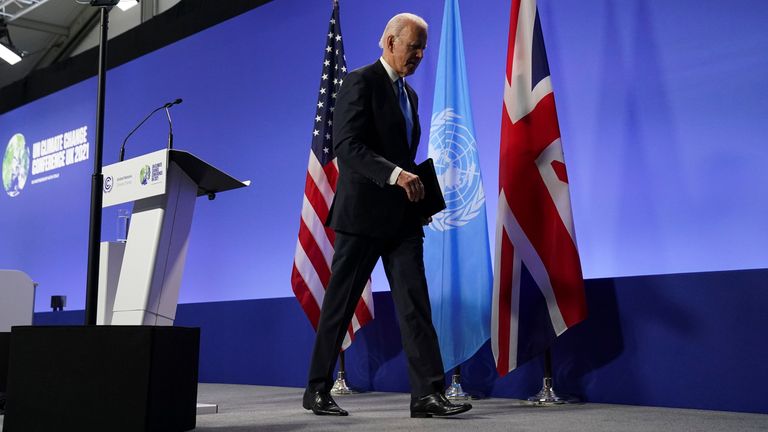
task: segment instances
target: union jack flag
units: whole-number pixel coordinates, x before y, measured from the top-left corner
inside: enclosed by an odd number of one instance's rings
[[[553,92],[536,0],[512,0],[500,145],[499,191],[494,268],[494,282],[492,318],[492,347],[498,373],[503,375],[546,350],[558,335],[584,319],[587,313],[582,274],[573,225],[568,183]]]
[[[330,279],[335,233],[324,225],[335,193],[338,174],[338,168],[332,144],[333,140],[333,113],[337,93],[347,73],[339,15],[338,2],[335,1],[329,25],[316,112],[312,134],[312,141],[306,178],[300,225],[291,278],[293,291],[315,330],[318,324],[324,293]],[[357,330],[373,319],[374,313],[370,279],[357,307],[342,348],[346,349],[351,343]]]

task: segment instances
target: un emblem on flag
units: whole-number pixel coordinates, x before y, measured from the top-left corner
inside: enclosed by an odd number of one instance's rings
[[[429,151],[429,156],[433,159],[438,180],[446,202],[446,209],[433,216],[433,220],[429,227],[436,231],[445,231],[463,226],[476,217],[484,207],[485,197],[482,186],[475,139],[471,132],[463,123],[463,117],[455,113],[451,107],[433,115],[430,128]]]

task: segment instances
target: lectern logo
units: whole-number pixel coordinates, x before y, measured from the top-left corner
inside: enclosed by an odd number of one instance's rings
[[[30,165],[30,153],[29,149],[26,145],[24,135],[17,133],[11,137],[5,151],[2,163],[2,180],[5,191],[12,197],[18,196],[26,184],[29,173]]]
[[[140,175],[140,183],[141,185],[145,185],[148,183],[150,176],[151,171],[149,165],[146,165],[141,168]]]
[[[108,193],[111,192],[111,191],[113,187],[114,181],[112,176],[106,176],[104,182],[104,192]]]

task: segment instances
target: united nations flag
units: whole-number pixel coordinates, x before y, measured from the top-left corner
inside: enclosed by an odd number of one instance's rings
[[[492,288],[492,273],[484,194],[469,98],[458,0],[446,0],[441,34],[429,145],[429,156],[434,160],[435,168],[447,208],[435,216],[425,233],[424,257],[434,324],[439,339],[444,366],[447,372],[473,356],[490,336],[490,319]]]

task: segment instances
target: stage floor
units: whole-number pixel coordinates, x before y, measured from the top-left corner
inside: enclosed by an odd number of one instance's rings
[[[294,431],[430,431],[531,431],[598,432],[672,431],[765,432],[768,428],[768,415],[600,404],[588,404],[548,407],[535,407],[510,399],[489,399],[473,401],[474,409],[466,414],[451,418],[413,419],[409,417],[409,395],[400,393],[367,393],[334,398],[342,407],[351,412],[349,417],[318,417],[301,408],[302,389],[292,388],[213,384],[200,384],[198,401],[219,404],[219,414],[198,415],[196,431],[271,431],[275,432]]]
[[[335,398],[337,402],[351,413],[349,417],[318,417],[301,408],[302,389],[295,388],[218,384],[199,384],[199,402],[217,404],[220,411],[216,414],[198,415],[196,431],[239,432],[256,431],[269,432],[304,431],[436,431],[498,431],[599,432],[672,431],[763,432],[768,430],[768,415],[710,411],[599,404],[585,404],[549,407],[536,407],[527,405],[520,401],[508,399],[489,399],[472,401],[474,408],[468,413],[454,418],[410,419],[408,409],[409,395],[398,393],[367,393]],[[4,419],[0,415],[0,426]]]

